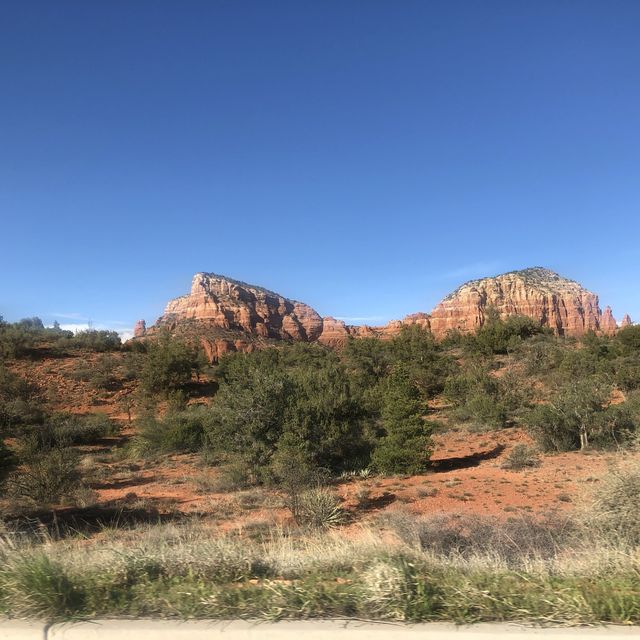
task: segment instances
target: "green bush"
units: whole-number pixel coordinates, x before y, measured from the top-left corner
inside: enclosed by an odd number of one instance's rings
[[[640,351],[636,354],[621,357],[616,359],[613,364],[614,370],[613,379],[615,384],[621,389],[625,391],[631,391],[636,389],[640,389]]]
[[[17,323],[9,324],[11,323],[0,322],[0,359],[5,358],[20,358],[29,355],[37,343],[42,332],[41,323],[36,323],[34,319],[27,319]]]
[[[199,349],[180,339],[171,337],[169,333],[162,333],[157,340],[149,341],[147,347],[147,355],[140,373],[140,381],[142,389],[149,394],[166,394],[181,388],[191,382],[194,374],[198,375],[204,363],[202,355]]]
[[[420,399],[420,395],[407,370],[398,366],[381,385],[382,408],[381,423],[383,434],[376,442],[371,461],[374,469],[386,474],[418,474],[427,469],[432,449],[431,425],[422,418],[425,408]]]
[[[487,428],[502,428],[506,426],[508,414],[505,405],[499,398],[498,394],[490,394],[480,389],[477,389],[470,392],[466,397],[464,403],[460,405],[454,415],[458,419],[472,424],[476,429],[481,430]]]
[[[545,335],[543,336],[534,337],[529,340],[522,342],[517,351],[517,357],[524,365],[524,370],[527,375],[545,375],[558,368],[563,358],[563,349],[557,340],[551,336]]]
[[[531,388],[524,383],[520,377],[508,373],[500,377],[491,374],[486,368],[476,365],[469,365],[459,374],[448,378],[445,384],[444,394],[455,406],[453,414],[456,419],[470,423],[477,428],[501,428],[514,421],[530,402]]]
[[[95,352],[107,352],[116,351],[120,349],[122,345],[120,337],[117,332],[108,330],[86,330],[78,332],[74,335],[63,337],[57,341],[56,346],[57,350],[61,351],[68,350],[83,349]]]
[[[120,381],[120,377],[118,374],[118,362],[110,355],[101,355],[94,363],[83,359],[70,374],[73,379],[88,382],[93,389],[112,391],[118,388]]]
[[[43,419],[44,415],[36,390],[24,379],[16,375],[0,363],[0,430],[21,425],[26,425],[38,423]]]
[[[246,488],[256,483],[256,479],[252,474],[252,470],[246,462],[242,458],[238,457],[229,459],[226,464],[220,466],[215,484],[216,491],[235,491]]]
[[[94,443],[105,437],[119,434],[119,425],[104,414],[90,414],[85,416],[66,413],[56,413],[45,419],[44,424],[30,427],[22,432],[19,437],[19,444],[24,455],[28,455],[47,451],[55,448]]]
[[[210,418],[209,411],[203,407],[194,407],[182,411],[169,413],[161,419],[148,415],[143,416],[138,422],[138,430],[133,445],[135,451],[144,454],[179,453],[197,452],[202,449],[205,427]]]
[[[403,368],[419,391],[424,400],[442,391],[445,379],[457,370],[457,365],[451,357],[444,353],[441,346],[434,339],[431,333],[418,325],[409,325],[402,328],[399,334],[388,342],[392,365]]]
[[[45,328],[40,318],[27,318],[15,323],[8,323],[0,322],[0,358],[21,358],[32,354],[36,348],[44,346],[58,354],[74,349],[85,349],[97,352],[114,351],[119,349],[121,345],[120,338],[116,332],[103,330],[92,330],[82,331],[75,334],[69,331],[61,330],[56,322],[52,328]]]
[[[526,416],[525,420],[532,435],[543,451],[566,451],[586,448],[590,446],[598,448],[621,445],[632,440],[636,427],[636,422],[626,403],[622,405],[609,406],[611,386],[597,378],[579,380],[557,390],[546,404],[538,405]]]
[[[629,354],[636,354],[640,353],[640,325],[639,324],[628,326],[618,331],[615,337],[616,342],[621,346],[624,353]]]
[[[517,444],[507,456],[505,461],[502,465],[502,468],[515,471],[519,471],[528,468],[536,467],[540,465],[540,457],[536,448],[530,446],[525,444]]]
[[[544,333],[546,330],[542,328],[540,324],[528,317],[515,315],[502,320],[495,308],[487,308],[484,322],[474,335],[466,336],[465,347],[469,352],[487,355],[506,354],[519,348],[522,342],[534,336]]]
[[[628,463],[611,469],[601,481],[593,492],[591,501],[586,505],[585,514],[586,525],[601,534],[603,539],[614,546],[617,541],[636,548],[640,545],[640,465],[636,463]]]
[[[55,447],[39,453],[29,455],[21,461],[21,467],[8,478],[8,486],[10,495],[19,500],[27,501],[36,506],[40,507],[58,504],[64,499],[70,498],[78,488],[80,477],[77,470],[78,456],[73,450],[65,447]]]
[[[279,349],[270,349],[252,354],[235,356],[224,361],[220,369],[220,386],[210,411],[212,419],[207,428],[206,440],[210,454],[223,459],[228,456],[240,456],[250,467],[255,477],[262,477],[270,466],[272,457],[283,440],[300,443],[314,466],[338,470],[355,460],[368,459],[367,414],[361,398],[354,393],[345,368],[340,365],[335,354],[320,347],[306,345]]]
[[[365,393],[376,385],[389,371],[392,361],[392,356],[389,343],[376,338],[352,338],[346,344],[343,353],[345,365],[355,388],[361,393]]]

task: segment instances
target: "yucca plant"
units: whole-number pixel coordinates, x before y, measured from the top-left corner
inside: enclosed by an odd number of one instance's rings
[[[296,521],[300,524],[318,528],[329,528],[337,526],[343,523],[346,519],[346,514],[340,503],[338,497],[330,491],[324,488],[315,488],[303,492],[299,497],[293,515]]]

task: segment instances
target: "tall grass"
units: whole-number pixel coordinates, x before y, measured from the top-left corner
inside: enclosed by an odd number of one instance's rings
[[[640,552],[629,547],[581,544],[556,548],[552,555],[530,550],[518,556],[486,547],[480,550],[432,549],[418,538],[411,540],[394,534],[392,522],[386,529],[360,528],[346,536],[337,530],[300,537],[277,529],[259,542],[232,535],[218,538],[204,522],[184,525],[161,525],[134,530],[106,530],[92,542],[80,539],[11,542],[7,537],[0,549],[0,613],[11,616],[43,618],[53,620],[86,617],[127,615],[190,618],[296,618],[353,616],[394,620],[452,620],[456,621],[525,620],[571,624],[605,622],[640,623]]]

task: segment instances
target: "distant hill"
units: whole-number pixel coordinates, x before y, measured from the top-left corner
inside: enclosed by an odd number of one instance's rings
[[[322,317],[308,305],[285,297],[275,292],[214,273],[199,273],[194,275],[190,293],[170,301],[155,325],[146,331],[141,323],[136,330],[137,336],[152,335],[163,327],[174,333],[196,335],[200,338],[210,359],[215,360],[229,351],[248,351],[280,341],[318,342],[330,346],[341,346],[351,337],[374,337],[383,338],[396,335],[404,325],[417,324],[429,329],[439,340],[452,330],[471,332],[482,326],[489,308],[495,309],[501,317],[516,315],[528,316],[562,336],[580,336],[590,331],[605,334],[614,334],[618,327],[610,308],[600,309],[598,296],[577,283],[543,267],[535,267],[466,282],[443,299],[430,314],[416,313],[382,327],[350,326],[331,317]],[[626,315],[623,325],[631,321]]]

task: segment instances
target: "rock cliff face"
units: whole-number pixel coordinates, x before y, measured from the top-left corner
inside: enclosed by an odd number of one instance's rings
[[[214,362],[226,353],[234,351],[247,352],[274,341],[301,341],[310,342],[318,340],[323,330],[323,320],[317,312],[306,304],[291,300],[271,291],[212,273],[198,273],[193,278],[190,293],[170,301],[156,324],[155,329],[166,328],[175,333],[189,333],[198,335],[209,358]]]
[[[169,302],[162,317],[158,320],[158,324],[172,328],[186,321],[198,321],[223,330],[237,331],[262,338],[279,340],[286,339],[308,341],[315,341],[322,333],[322,318],[308,305],[287,299],[271,291],[214,274],[206,273],[199,273],[194,276],[190,294],[180,297]]]
[[[341,347],[351,338],[371,337],[385,339],[397,335],[405,325],[417,325],[429,330],[440,340],[452,329],[470,333],[482,326],[489,308],[495,308],[501,316],[526,315],[560,335],[580,336],[589,331],[612,335],[618,328],[610,307],[601,312],[597,296],[576,283],[544,268],[532,268],[473,281],[464,284],[438,304],[431,314],[418,313],[393,321],[382,327],[352,326],[332,317],[323,318],[310,306],[286,298],[269,290],[211,273],[199,273],[194,276],[190,293],[170,301],[154,328],[146,329],[142,321],[136,325],[135,337],[149,336],[163,327],[174,333],[195,336],[200,340],[209,358],[214,362],[226,353],[236,351],[248,352],[278,341],[318,342],[331,347]],[[627,315],[622,325],[631,323]]]
[[[630,316],[628,315],[630,314],[625,314],[620,324],[620,328],[624,328],[632,325],[632,321]]]
[[[144,319],[137,321],[134,328],[134,337],[142,337],[146,335],[146,323]]]
[[[465,332],[475,331],[483,324],[488,308],[494,307],[503,318],[512,315],[523,315],[531,317],[543,326],[550,327],[557,335],[580,336],[589,331],[611,334],[618,328],[609,306],[604,313],[600,310],[598,296],[590,292],[576,282],[566,279],[547,269],[537,267],[508,273],[494,277],[471,281],[461,286],[437,305],[430,317],[431,330],[437,338],[444,337],[448,331],[456,329]]]

